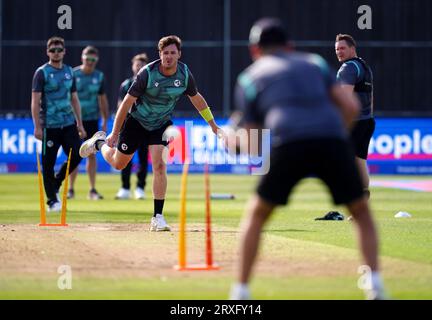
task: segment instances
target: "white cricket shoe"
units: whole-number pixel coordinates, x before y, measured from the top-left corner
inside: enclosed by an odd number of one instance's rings
[[[246,285],[238,284],[234,284],[231,288],[229,300],[250,300],[251,298],[250,292],[247,286]]]
[[[97,140],[105,140],[106,138],[106,133],[103,131],[98,131],[89,139],[84,142],[81,146],[79,150],[79,153],[82,158],[86,158],[91,155],[96,153],[97,152],[96,145],[95,145]]]
[[[62,208],[62,206],[60,202],[59,201],[55,201],[49,205],[48,208],[48,212],[60,212]]]
[[[389,300],[389,298],[387,294],[385,293],[384,289],[380,288],[381,289],[364,290],[366,300]]]
[[[152,217],[151,221],[150,230],[151,231],[157,231],[155,232],[164,231],[170,231],[171,229],[169,225],[166,222],[162,214],[156,214],[156,217]]]
[[[143,189],[138,187],[135,190],[134,195],[135,193],[135,199],[141,200],[145,199],[145,194]]]
[[[129,199],[130,197],[130,190],[124,188],[120,188],[116,195],[115,199],[120,200],[125,199]]]
[[[92,189],[94,190],[90,190],[87,198],[90,200],[101,200],[105,198],[100,194],[98,193],[96,189]]]
[[[67,193],[67,199],[74,199],[75,197],[74,189],[69,189]]]

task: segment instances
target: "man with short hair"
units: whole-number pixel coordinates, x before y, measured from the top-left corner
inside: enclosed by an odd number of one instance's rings
[[[91,136],[99,130],[99,119],[102,118],[101,126],[104,131],[107,129],[108,114],[108,100],[105,91],[105,78],[103,72],[95,68],[99,59],[99,51],[94,46],[88,46],[83,49],[81,58],[82,64],[74,68],[74,74],[78,96],[80,101],[82,118],[84,127],[88,136]],[[104,197],[96,191],[96,181],[97,163],[95,155],[90,155],[87,160],[86,169],[89,178],[90,188],[87,199],[92,200],[99,200]],[[71,173],[71,183],[68,192],[68,199],[75,198],[74,187],[78,171],[78,167]]]
[[[333,74],[325,60],[317,54],[295,53],[288,41],[288,36],[279,19],[271,18],[262,18],[254,24],[250,32],[250,51],[253,62],[238,78],[235,96],[236,107],[240,109],[241,120],[240,125],[247,129],[271,129],[271,140],[270,165],[268,173],[262,176],[255,193],[250,200],[246,210],[246,216],[242,224],[237,282],[231,289],[231,299],[246,299],[250,298],[248,285],[259,245],[261,230],[275,208],[280,205],[285,205],[293,188],[301,179],[314,175],[324,181],[329,188],[335,203],[346,204],[353,216],[359,233],[360,247],[365,262],[371,269],[371,287],[366,290],[367,297],[376,299],[383,298],[383,289],[378,266],[378,240],[368,203],[363,193],[361,182],[348,141],[346,128],[351,124],[358,111],[358,102],[352,94],[348,94],[336,84]]]
[[[148,168],[148,146],[144,141],[138,148],[139,167],[137,171],[137,185],[134,193],[136,199],[144,199],[145,197],[144,189],[145,187]],[[118,107],[120,107],[121,103],[128,92],[139,71],[148,63],[148,58],[146,53],[141,53],[133,57],[131,61],[132,63],[132,67],[133,77],[127,79],[121,84],[118,102]],[[122,186],[117,193],[115,199],[130,199],[130,179],[132,168],[132,159],[122,171],[121,169],[121,176]]]
[[[169,231],[170,229],[163,216],[163,209],[167,186],[166,164],[163,155],[168,143],[163,137],[165,130],[173,124],[171,118],[177,101],[183,95],[187,95],[194,106],[211,127],[216,135],[220,129],[217,125],[206,101],[198,91],[194,78],[187,65],[179,61],[181,54],[181,41],[179,37],[172,35],[161,38],[158,45],[160,59],[153,62],[141,69],[118,109],[111,134],[107,138],[105,132],[98,132],[81,146],[80,155],[86,157],[100,151],[107,162],[117,169],[123,169],[129,163],[138,147],[144,142],[148,144],[153,166],[153,184],[154,212],[150,227],[150,231]]]
[[[76,168],[82,159],[79,155],[79,150],[81,142],[80,137],[84,138],[86,134],[81,118],[81,109],[76,89],[76,85],[72,68],[62,62],[66,52],[64,39],[57,37],[53,37],[47,40],[47,54],[50,61],[38,68],[34,74],[32,88],[31,108],[34,127],[34,135],[38,140],[42,140],[42,161],[44,186],[47,197],[48,211],[57,212],[62,209],[57,194],[60,187],[66,175],[67,161],[64,162],[57,174],[54,173],[54,167],[57,157],[57,152],[61,145],[67,157],[71,148],[70,173]]]
[[[357,46],[353,37],[347,34],[337,34],[335,44],[335,51],[337,58],[342,64],[337,73],[337,79],[341,84],[342,87],[347,93],[356,95],[361,103],[361,111],[355,122],[351,131],[351,138],[354,148],[356,158],[356,162],[359,169],[363,184],[365,194],[369,198],[370,194],[369,187],[369,178],[367,162],[369,144],[375,129],[375,122],[373,114],[373,76],[372,71],[368,64],[361,58],[357,56],[356,48]]]

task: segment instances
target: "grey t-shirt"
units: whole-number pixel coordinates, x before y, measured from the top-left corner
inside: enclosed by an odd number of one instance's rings
[[[335,83],[335,76],[323,58],[317,54],[280,52],[275,54],[264,56],[256,61],[239,75],[235,92],[235,99],[236,107],[243,112],[243,122],[255,123],[271,130],[272,146],[276,147],[292,141],[326,138],[338,138],[345,139],[347,135],[340,114],[330,100],[329,90]]]

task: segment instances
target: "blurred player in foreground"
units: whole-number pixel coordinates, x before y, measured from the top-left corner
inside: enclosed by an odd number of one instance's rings
[[[241,126],[247,129],[255,129],[266,128],[271,130],[272,140],[269,172],[261,178],[255,193],[249,201],[241,230],[240,258],[238,264],[237,283],[231,288],[231,299],[246,299],[251,298],[248,285],[259,245],[261,230],[276,206],[286,204],[292,188],[302,179],[313,174],[325,182],[329,188],[335,203],[346,204],[354,219],[359,237],[360,249],[366,264],[370,269],[371,285],[365,292],[368,299],[381,299],[385,297],[378,264],[378,239],[367,200],[364,195],[361,181],[348,140],[347,128],[358,113],[359,105],[355,97],[338,86],[328,65],[319,55],[303,53],[295,53],[289,43],[287,34],[279,20],[272,18],[263,18],[255,23],[250,32],[250,52],[254,63],[239,75],[236,91],[236,106],[242,113]]]

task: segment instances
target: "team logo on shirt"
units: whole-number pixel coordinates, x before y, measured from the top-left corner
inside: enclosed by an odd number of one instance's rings
[[[97,78],[93,78],[92,80],[93,84],[97,84],[98,83],[98,79]]]
[[[54,78],[54,74],[51,73],[50,76],[52,78]]]
[[[49,140],[48,142],[47,140],[47,146],[49,147],[53,147],[54,144],[53,141]]]
[[[160,83],[156,82],[154,84],[156,88],[160,85],[158,84]]]
[[[80,82],[81,78],[79,77],[77,77],[76,80],[78,82]]]
[[[176,87],[180,87],[181,83],[181,81],[179,80],[175,80],[174,83],[175,88]]]
[[[68,81],[69,80],[71,79],[71,75],[67,73],[65,73],[65,77]]]
[[[125,151],[129,148],[128,147],[124,142],[121,146],[121,148],[124,152]]]

